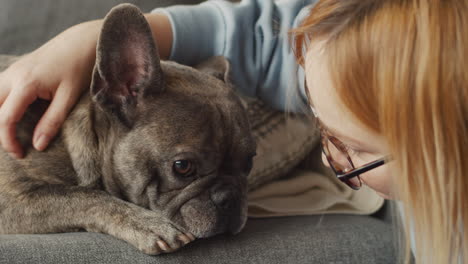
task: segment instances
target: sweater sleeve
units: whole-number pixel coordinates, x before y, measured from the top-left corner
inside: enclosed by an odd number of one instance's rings
[[[162,9],[156,9],[152,12],[164,12],[170,19],[174,36],[170,59],[180,63],[193,66],[212,56],[221,55],[229,60],[232,66],[232,80],[236,88],[244,95],[259,98],[274,108],[282,110],[299,111],[305,106],[305,97],[303,84],[304,72],[296,63],[291,47],[288,33],[290,29],[298,25],[305,16],[312,1],[300,0],[243,0],[238,3],[234,3],[226,1],[208,1],[198,5],[190,6],[174,6]]]

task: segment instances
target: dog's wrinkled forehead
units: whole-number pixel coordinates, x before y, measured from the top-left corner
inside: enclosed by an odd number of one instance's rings
[[[194,100],[188,100],[187,96],[175,94],[168,92],[156,98],[147,104],[134,129],[145,135],[145,138],[153,138],[161,144],[167,143],[169,145],[179,142],[189,142],[192,144],[199,144],[203,145],[201,141],[205,141],[204,138],[209,138],[216,139],[224,135],[221,135],[222,129],[218,130],[216,126],[221,122],[221,116],[219,112],[210,105],[204,105]]]
[[[155,136],[162,137],[171,137],[171,141],[176,136],[180,142],[190,139],[207,138],[212,140],[237,141],[231,137],[250,137],[248,122],[242,105],[228,83],[217,78],[225,75],[212,71],[206,72],[204,68],[199,70],[168,62],[162,62],[165,84],[164,92],[157,95],[147,97],[144,103],[140,105],[141,109],[141,117],[138,122],[138,127]]]

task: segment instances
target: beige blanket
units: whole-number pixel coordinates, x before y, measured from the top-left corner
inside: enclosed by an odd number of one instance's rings
[[[372,214],[382,207],[384,199],[379,196],[372,190],[364,185],[360,190],[356,191],[341,183],[329,169],[324,167],[321,161],[321,153],[318,146],[298,167],[290,172],[286,177],[267,183],[248,193],[248,216],[253,218],[304,215],[333,214],[357,214],[361,215]]]
[[[288,179],[278,180],[265,185],[249,193],[248,198],[248,213],[249,217],[269,217],[282,216],[305,215],[330,214],[344,213],[345,214],[371,214],[377,211],[384,203],[384,199],[376,195],[374,191],[367,187],[363,187],[360,191],[355,191],[345,186],[344,188],[332,178],[327,175],[321,174],[308,170],[294,170],[294,177]]]

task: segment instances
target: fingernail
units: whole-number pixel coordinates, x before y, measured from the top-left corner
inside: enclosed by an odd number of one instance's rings
[[[13,158],[15,159],[19,159],[23,158],[23,155],[19,153],[11,152],[7,153]]]
[[[34,143],[34,147],[39,151],[43,151],[46,147],[47,146],[48,138],[46,135],[42,134],[38,136]]]

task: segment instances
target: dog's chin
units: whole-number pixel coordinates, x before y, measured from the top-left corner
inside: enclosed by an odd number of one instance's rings
[[[224,233],[237,234],[243,229],[246,223],[247,219],[246,209],[241,212],[222,212],[212,203],[203,202],[195,200],[191,200],[183,205],[180,210],[181,216],[188,231],[198,238],[205,238]]]

